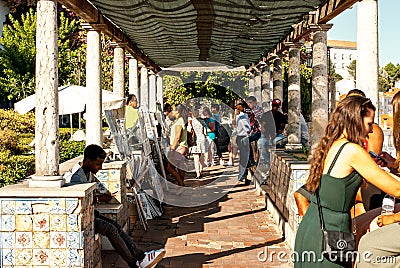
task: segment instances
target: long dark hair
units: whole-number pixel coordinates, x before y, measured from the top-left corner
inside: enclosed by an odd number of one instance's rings
[[[400,91],[394,95],[392,100],[393,112],[393,132],[394,146],[396,150],[396,162],[400,161]]]
[[[186,125],[188,122],[188,111],[186,107],[182,104],[179,104],[175,106],[175,108],[179,113],[180,115],[183,119]]]
[[[369,99],[361,96],[350,96],[341,101],[331,115],[323,137],[315,150],[311,161],[310,174],[307,181],[307,186],[308,190],[315,192],[320,185],[320,181],[324,167],[324,163],[328,152],[332,145],[343,133],[346,129],[347,136],[347,140],[358,145],[363,146],[365,136],[363,135],[365,132],[363,118],[368,115],[369,109],[375,111],[375,107]]]

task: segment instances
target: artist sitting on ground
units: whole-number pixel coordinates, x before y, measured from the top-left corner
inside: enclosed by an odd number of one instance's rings
[[[165,250],[161,249],[144,252],[136,246],[136,245],[129,236],[129,235],[124,232],[119,224],[108,218],[103,216],[95,210],[94,223],[95,232],[105,236],[108,238],[112,245],[121,256],[129,265],[129,267],[153,267],[165,256]],[[102,169],[102,165],[106,157],[105,151],[98,145],[93,144],[87,146],[84,151],[84,158],[82,162],[74,166],[71,171],[66,173],[64,177],[67,183],[87,183],[96,181],[95,174]],[[109,201],[111,200],[111,195],[107,196],[102,195],[102,199]]]

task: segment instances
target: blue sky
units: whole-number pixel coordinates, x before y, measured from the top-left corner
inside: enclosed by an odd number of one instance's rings
[[[378,0],[378,22],[379,42],[378,40],[379,48],[379,59],[380,67],[384,67],[387,63],[391,62],[394,64],[400,63],[400,34],[399,27],[396,22],[399,16],[400,4],[400,0]],[[357,3],[352,8],[347,10],[329,22],[334,24],[331,30],[328,31],[328,40],[357,41]]]

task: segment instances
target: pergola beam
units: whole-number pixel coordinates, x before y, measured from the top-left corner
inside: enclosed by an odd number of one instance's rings
[[[58,0],[58,2],[74,12],[87,23],[89,23],[94,29],[99,30],[104,33],[108,36],[112,38],[116,42],[121,42],[126,44],[126,50],[131,54],[139,61],[145,65],[156,73],[162,69],[143,53],[143,51],[137,47],[127,35],[122,32],[120,28],[119,28],[107,18],[101,14],[99,10],[86,0]]]
[[[298,41],[307,36],[311,33],[310,25],[315,24],[324,24],[355,4],[358,0],[328,0],[326,3],[315,11],[310,13],[307,19],[297,24],[294,29],[283,41],[278,44],[273,52],[275,54],[279,53],[287,49],[283,43]]]

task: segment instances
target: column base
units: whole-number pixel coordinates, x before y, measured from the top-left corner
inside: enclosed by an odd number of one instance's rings
[[[302,144],[286,144],[285,147],[285,151],[298,151],[303,152],[303,148]]]
[[[64,185],[65,181],[64,182],[63,176],[38,176],[34,175],[33,174],[32,179],[29,180],[29,187],[32,188],[60,188]]]

